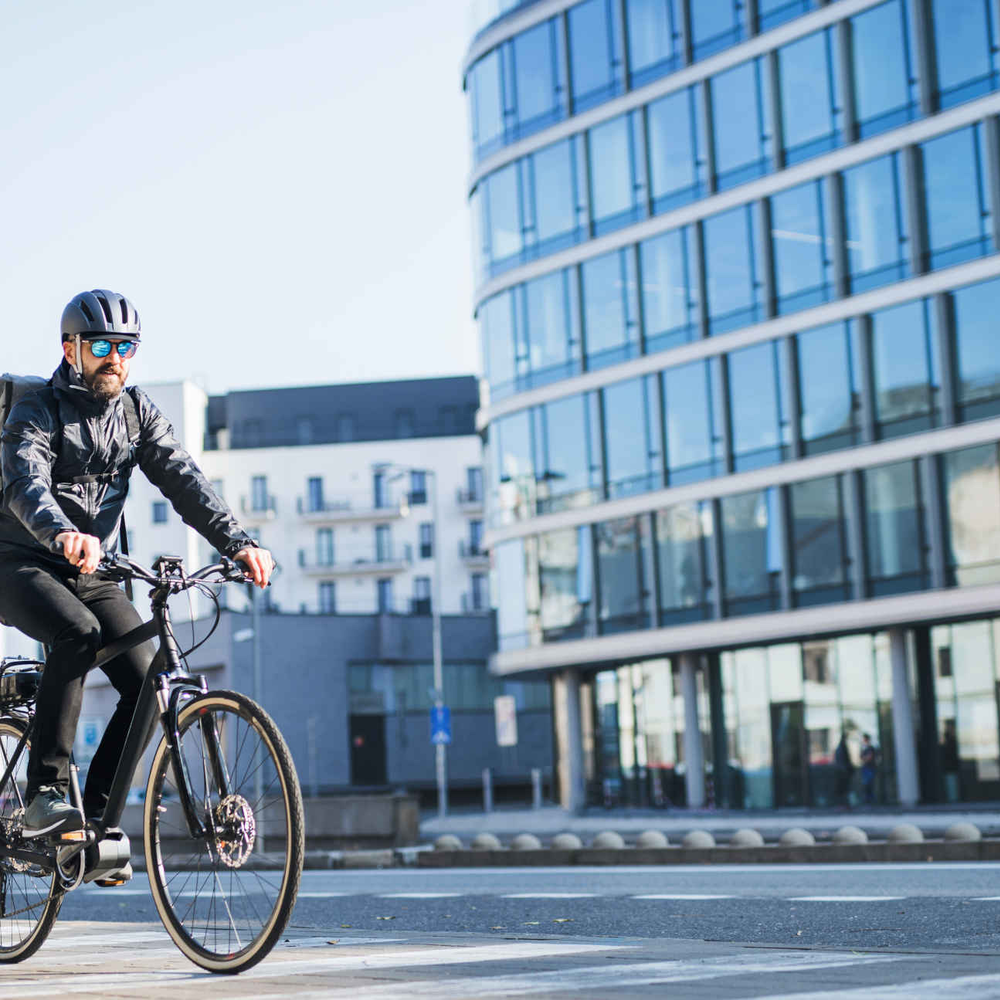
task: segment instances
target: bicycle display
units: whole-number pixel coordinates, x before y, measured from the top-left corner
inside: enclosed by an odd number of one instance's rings
[[[22,962],[39,948],[53,926],[66,893],[89,881],[112,885],[131,855],[128,840],[119,825],[132,779],[158,721],[162,734],[154,752],[146,788],[142,824],[145,862],[154,904],[169,935],[188,958],[210,972],[239,972],[259,962],[274,946],[290,918],[300,883],[304,854],[304,814],[299,784],[287,745],[268,713],[237,691],[208,690],[204,678],[187,672],[173,632],[167,602],[171,595],[196,588],[215,601],[217,626],[220,606],[210,583],[247,582],[242,570],[229,559],[186,575],[180,558],[161,556],[151,571],[121,555],[103,557],[98,572],[111,579],[150,583],[151,619],[96,653],[94,667],[150,639],[157,638],[160,646],[147,672],[103,815],[87,821],[84,829],[53,838],[24,839],[21,834],[25,806],[26,766],[34,722],[34,698],[44,664],[18,657],[0,663],[0,962]],[[70,802],[83,812],[75,765],[71,767]]]

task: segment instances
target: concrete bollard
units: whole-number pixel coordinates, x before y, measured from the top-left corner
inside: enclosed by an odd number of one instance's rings
[[[683,837],[682,846],[688,849],[701,849],[714,848],[716,845],[715,837],[708,831],[702,830],[694,830],[689,832]]]
[[[791,828],[783,833],[779,839],[779,845],[785,847],[811,846],[815,844],[815,838],[811,832],[802,828]]]
[[[536,810],[540,810],[542,806],[542,770],[534,767],[531,771],[532,795],[532,808]]]
[[[582,841],[577,835],[570,832],[565,832],[557,834],[553,837],[550,845],[553,850],[574,850],[582,848]]]
[[[868,842],[868,837],[865,831],[856,826],[850,825],[845,825],[837,830],[833,835],[832,840],[833,844],[863,844]]]
[[[921,830],[913,825],[904,823],[894,827],[889,831],[887,839],[889,843],[917,843],[925,841]]]
[[[665,834],[658,830],[649,830],[642,833],[637,837],[635,847],[642,849],[649,849],[664,848],[669,846],[669,841]]]
[[[490,767],[482,769],[483,795],[483,804],[484,812],[489,813],[493,811],[494,804],[493,795],[492,775]]]
[[[434,843],[435,850],[446,851],[454,851],[462,849],[462,844],[458,837],[452,834],[443,834],[436,839]]]
[[[736,848],[760,847],[764,846],[764,839],[760,832],[754,829],[746,828],[741,828],[732,835],[727,845]]]
[[[472,850],[499,850],[503,848],[500,841],[494,834],[488,832],[480,832],[473,840],[470,846]]]
[[[961,822],[950,825],[945,831],[944,836],[945,841],[978,841],[982,839],[982,834],[978,827],[970,823]]]
[[[511,850],[518,851],[537,850],[541,849],[541,843],[535,835],[528,833],[523,833],[516,836],[511,843]]]
[[[618,832],[610,831],[603,831],[594,838],[590,846],[594,849],[606,849],[615,850],[622,849],[626,846],[624,840]]]

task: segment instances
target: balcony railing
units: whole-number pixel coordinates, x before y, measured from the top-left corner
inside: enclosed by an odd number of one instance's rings
[[[409,505],[406,498],[378,500],[369,493],[353,495],[341,495],[331,499],[319,501],[308,497],[298,497],[296,505],[297,513],[310,523],[354,521],[389,521],[406,516],[409,512]]]
[[[378,574],[382,575],[406,571],[412,563],[412,546],[408,544],[378,548],[353,549],[343,552],[337,551],[329,556],[323,556],[300,549],[298,553],[298,565],[306,574],[315,576],[370,575]]]
[[[241,496],[240,506],[242,514],[249,519],[258,521],[271,520],[276,517],[277,505],[276,498],[269,494],[264,497]]]
[[[478,513],[482,511],[484,507],[484,499],[483,492],[480,488],[472,490],[465,488],[458,489],[456,498],[457,504],[462,511],[469,513]]]
[[[463,539],[459,541],[459,556],[466,564],[478,566],[488,566],[489,562],[489,552],[476,543]]]

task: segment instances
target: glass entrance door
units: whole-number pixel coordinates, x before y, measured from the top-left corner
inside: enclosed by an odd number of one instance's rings
[[[773,760],[774,806],[779,807],[802,807],[808,803],[808,782],[806,732],[804,722],[804,702],[771,703],[771,717]]]

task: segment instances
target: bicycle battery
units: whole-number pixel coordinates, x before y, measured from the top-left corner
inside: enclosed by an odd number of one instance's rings
[[[0,663],[0,707],[5,709],[26,704],[35,699],[41,680],[41,665],[38,661],[22,660],[5,660]]]

